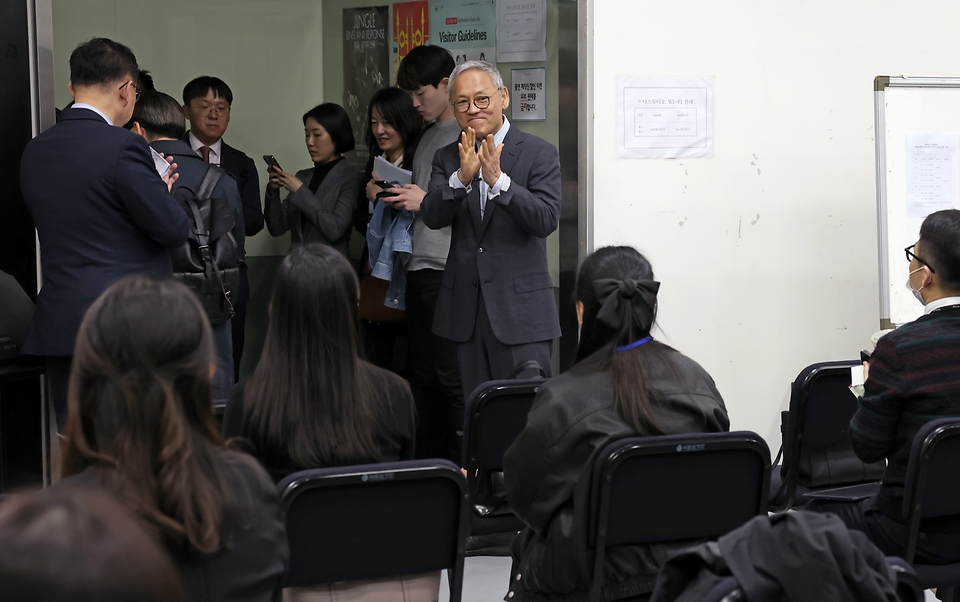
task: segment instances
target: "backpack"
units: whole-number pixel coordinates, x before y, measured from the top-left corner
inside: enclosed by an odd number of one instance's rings
[[[237,243],[232,233],[236,218],[228,199],[213,196],[214,189],[225,172],[222,168],[212,165],[207,170],[196,192],[185,186],[177,187],[172,193],[193,221],[189,238],[181,247],[171,250],[174,278],[180,281],[197,294],[212,325],[217,326],[229,320],[235,313],[231,299],[240,286],[240,262]]]

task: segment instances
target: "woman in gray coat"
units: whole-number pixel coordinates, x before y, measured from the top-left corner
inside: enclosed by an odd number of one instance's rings
[[[294,176],[273,165],[268,168],[269,178],[265,198],[265,222],[270,233],[275,237],[291,231],[291,245],[307,242],[320,242],[335,248],[345,256],[349,256],[349,242],[354,211],[362,175],[346,163],[343,154],[354,149],[355,141],[348,115],[341,106],[333,103],[325,103],[315,107],[303,115],[306,147],[314,164],[313,168],[298,171]],[[281,187],[289,192],[281,202],[279,191]]]
[[[566,373],[547,382],[538,392],[524,429],[504,456],[504,484],[510,508],[527,524],[513,545],[514,564],[510,582],[509,600],[587,600],[594,558],[588,539],[591,471],[598,454],[609,442],[628,437],[729,430],[729,421],[724,403],[710,375],[693,360],[650,336],[656,313],[656,296],[659,288],[647,259],[630,247],[606,247],[587,257],[579,269],[576,287],[576,307],[581,327],[576,364]],[[670,552],[696,542],[675,542],[668,544],[618,546],[606,549],[603,598],[609,601],[651,592],[660,567]]]

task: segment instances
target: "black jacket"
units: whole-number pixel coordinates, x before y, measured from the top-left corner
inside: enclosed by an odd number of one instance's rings
[[[714,542],[697,546],[670,559],[659,576],[651,602],[690,602],[702,600],[712,587],[725,576],[734,575],[749,600],[762,600],[766,602],[826,602],[852,600],[876,602],[897,602],[896,575],[886,562],[883,553],[861,532],[848,529],[836,515],[807,512],[792,512],[769,516],[759,516]]]
[[[510,580],[513,601],[547,599],[586,600],[593,568],[593,552],[588,543],[588,521],[592,467],[600,451],[610,442],[638,434],[615,411],[609,373],[576,374],[575,369],[547,382],[538,393],[523,431],[504,456],[504,478],[508,503],[527,526],[515,542],[513,552],[515,571]],[[660,428],[667,434],[729,431],[729,421],[724,403],[711,378],[699,364],[669,347],[665,353],[674,365],[673,369],[664,360],[652,359],[645,374],[648,390],[656,402],[652,407]],[[671,545],[618,546],[607,550],[603,597],[610,600],[652,592],[655,576],[669,553],[679,546]]]

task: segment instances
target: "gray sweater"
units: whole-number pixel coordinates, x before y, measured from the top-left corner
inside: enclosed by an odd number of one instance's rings
[[[451,226],[436,230],[432,230],[424,226],[418,211],[413,226],[413,252],[407,268],[408,271],[427,269],[443,270],[449,253],[451,234]],[[437,123],[425,131],[417,148],[413,163],[413,183],[428,192],[433,160],[437,150],[457,140],[462,132],[456,119],[445,123]]]

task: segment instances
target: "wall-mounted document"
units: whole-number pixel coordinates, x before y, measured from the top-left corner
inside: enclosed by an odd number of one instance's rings
[[[957,134],[952,132],[938,133],[924,133],[908,132],[907,137],[907,189],[906,196],[908,217],[924,218],[935,211],[955,208],[957,196],[956,188],[957,180]]]
[[[497,62],[546,61],[545,41],[546,37],[546,0],[497,0]]]
[[[714,82],[713,78],[656,79],[652,78],[617,78],[617,109],[618,113],[617,156],[621,158],[695,158],[712,156],[713,139],[712,95]]]

